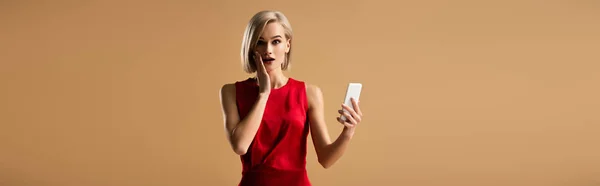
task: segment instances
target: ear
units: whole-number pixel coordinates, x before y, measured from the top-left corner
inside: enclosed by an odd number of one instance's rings
[[[291,46],[291,39],[287,39],[285,53],[289,53]]]

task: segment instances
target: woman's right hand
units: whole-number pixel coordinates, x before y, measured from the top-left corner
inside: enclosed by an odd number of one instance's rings
[[[255,52],[254,55],[254,59],[257,70],[257,76],[259,84],[259,93],[262,94],[270,94],[271,89],[271,85],[269,76],[262,60],[262,56],[257,52]]]

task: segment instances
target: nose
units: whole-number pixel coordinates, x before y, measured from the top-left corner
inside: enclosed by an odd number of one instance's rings
[[[272,54],[273,50],[274,47],[269,43],[270,44],[267,44],[265,52],[266,55],[268,55]]]

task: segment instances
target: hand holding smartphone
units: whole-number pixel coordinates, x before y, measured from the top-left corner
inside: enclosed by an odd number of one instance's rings
[[[361,92],[362,88],[362,84],[360,83],[349,83],[347,88],[346,93],[344,100],[344,105],[348,106],[353,109],[355,109],[352,103],[351,98],[354,98],[356,102],[357,100],[358,102]],[[345,116],[343,115],[341,115],[342,122],[347,120]]]

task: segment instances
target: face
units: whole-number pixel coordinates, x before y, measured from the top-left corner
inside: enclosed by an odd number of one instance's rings
[[[267,72],[270,72],[276,70],[281,70],[281,66],[285,60],[285,55],[289,52],[290,48],[290,40],[285,37],[285,30],[280,24],[275,22],[276,23],[270,23],[266,25],[261,36],[259,38],[256,48],[257,51],[261,56]]]

